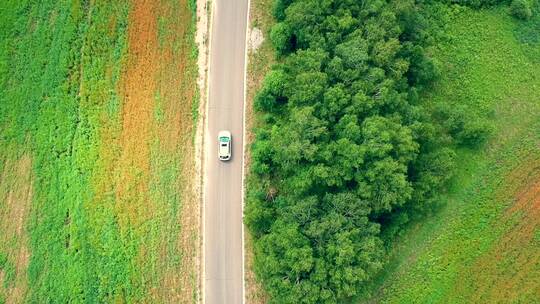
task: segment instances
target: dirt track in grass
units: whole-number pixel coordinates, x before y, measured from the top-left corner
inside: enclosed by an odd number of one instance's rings
[[[32,160],[28,154],[24,154],[17,160],[6,159],[0,178],[0,198],[4,202],[0,211],[0,242],[6,244],[11,244],[4,253],[7,257],[7,261],[3,271],[0,267],[0,295],[3,293],[5,297],[6,303],[20,303],[24,301],[27,289],[27,282],[26,273],[30,256],[28,245],[28,235],[26,229],[26,224],[33,193]],[[9,283],[4,281],[9,279]],[[10,270],[11,274],[7,273]]]

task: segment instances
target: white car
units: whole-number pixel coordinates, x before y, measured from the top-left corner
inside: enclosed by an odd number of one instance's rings
[[[225,161],[229,160],[231,158],[232,144],[232,137],[230,132],[224,130],[219,132],[218,137],[218,155],[220,160]]]

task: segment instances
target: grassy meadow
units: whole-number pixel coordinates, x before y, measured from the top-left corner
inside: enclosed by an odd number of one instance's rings
[[[458,171],[446,194],[441,196],[442,207],[431,215],[410,225],[391,248],[391,256],[386,270],[380,275],[371,288],[372,298],[366,303],[538,303],[540,290],[540,220],[540,74],[540,18],[538,14],[530,21],[518,21],[509,16],[506,8],[480,10],[452,7],[449,11],[445,41],[431,51],[441,66],[441,78],[424,98],[428,104],[445,103],[487,116],[494,123],[494,132],[487,144],[478,151],[463,149],[458,151]]]
[[[198,296],[197,258],[198,252],[198,204],[190,177],[193,169],[193,128],[196,117],[192,110],[198,96],[195,81],[197,74],[194,38],[194,2],[161,0],[150,3],[137,1],[9,1],[0,2],[0,189],[0,303],[15,303],[194,302]]]

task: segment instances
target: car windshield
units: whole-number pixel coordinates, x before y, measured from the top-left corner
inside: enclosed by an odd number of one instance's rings
[[[222,137],[220,137],[220,142],[228,142],[229,140],[229,138],[224,136]]]

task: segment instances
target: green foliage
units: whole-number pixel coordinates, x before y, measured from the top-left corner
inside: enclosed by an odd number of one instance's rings
[[[8,261],[8,259],[7,254],[6,254],[2,252],[0,252],[0,269],[3,269]]]
[[[434,59],[430,58],[425,55],[425,51],[422,47],[417,45],[406,51],[409,52],[410,60],[410,65],[409,70],[407,74],[410,83],[418,87],[427,85],[433,82],[434,79],[438,79],[440,74],[439,69]]]
[[[332,303],[341,302],[356,295],[382,267],[384,259],[384,244],[380,231],[398,230],[408,219],[407,212],[416,212],[428,209],[439,189],[447,183],[453,171],[455,154],[445,141],[440,140],[447,132],[444,127],[431,121],[426,109],[417,105],[419,92],[430,86],[440,73],[436,61],[425,54],[432,34],[424,28],[435,18],[423,14],[423,5],[412,1],[365,1],[275,1],[274,14],[279,22],[272,29],[271,40],[281,61],[267,75],[254,103],[264,122],[256,131],[256,139],[252,146],[252,162],[248,188],[245,220],[254,236],[255,270],[275,303]],[[475,129],[463,136],[472,142]]]
[[[533,48],[540,43],[540,14],[536,13],[530,20],[523,22],[519,22],[514,31],[516,37],[520,42],[528,44],[534,47],[529,49],[527,53],[532,58],[540,58],[540,56],[535,56],[539,54],[537,48]]]
[[[12,283],[15,278],[15,267],[13,263],[11,262],[6,253],[0,251],[0,271],[3,274],[2,285],[0,288],[5,289],[6,289],[11,286]],[[3,293],[1,291],[0,294],[0,301],[1,303]]]
[[[414,221],[401,233],[388,227],[383,230],[384,234],[401,236],[391,244],[391,257],[388,264],[368,291],[373,297],[357,303],[537,303],[539,267],[528,267],[528,261],[538,258],[538,243],[530,239],[531,235],[523,231],[533,231],[537,221],[525,216],[528,212],[516,211],[516,202],[533,194],[532,189],[526,190],[538,180],[538,146],[540,142],[540,92],[537,88],[537,80],[540,75],[540,62],[529,54],[540,50],[540,45],[526,43],[514,35],[516,27],[527,23],[514,21],[505,7],[473,11],[467,8],[452,12],[447,32],[450,39],[441,42],[432,55],[441,63],[441,80],[421,100],[432,105],[445,104],[447,113],[453,111],[472,120],[482,119],[481,113],[492,113],[492,134],[483,149],[475,151],[469,149],[443,150],[435,154],[429,153],[420,156],[417,161],[422,161],[425,169],[434,173],[417,175],[415,181],[429,184],[440,179],[436,172],[447,170],[444,164],[451,159],[457,163],[456,174],[444,191],[435,197],[441,206],[420,222],[411,217],[406,218],[399,214],[384,220],[393,222]],[[443,120],[439,115],[441,106],[436,106],[434,115]]]
[[[485,142],[488,137],[490,136],[493,131],[492,123],[480,118],[472,118],[463,124],[462,128],[456,136],[459,143],[472,147],[477,147]]]
[[[132,275],[131,260],[136,254],[136,247],[122,240],[118,223],[109,208],[89,209],[87,205],[93,200],[90,182],[99,158],[97,138],[104,119],[115,120],[117,112],[104,110],[118,108],[110,105],[118,102],[113,89],[119,76],[119,65],[125,45],[127,4],[92,4],[75,1],[46,1],[37,6],[27,2],[2,2],[4,15],[20,16],[10,24],[4,41],[10,53],[8,76],[12,81],[5,84],[2,103],[3,119],[3,140],[21,142],[31,137],[35,173],[34,194],[29,222],[31,259],[28,268],[29,289],[27,298],[31,302],[80,302],[84,300],[91,302],[109,301],[115,291],[124,288]],[[107,27],[113,14],[117,22],[114,27]],[[126,297],[136,298],[135,293],[128,292]],[[108,71],[113,73],[110,77],[106,77]]]
[[[166,154],[158,143],[151,142],[152,173],[148,193],[133,193],[133,198],[152,197],[159,205],[151,216],[134,214],[119,202],[117,191],[118,173],[110,170],[120,157],[120,148],[116,145],[121,129],[122,97],[117,93],[121,86],[119,80],[126,63],[129,1],[48,0],[37,3],[30,1],[0,1],[0,164],[12,153],[28,152],[32,160],[32,202],[24,232],[28,232],[28,250],[30,254],[28,269],[17,274],[13,262],[0,257],[7,284],[15,277],[17,283],[28,287],[23,297],[30,303],[87,303],[144,302],[155,289],[162,287],[162,275],[171,269],[178,270],[181,256],[178,240],[180,226],[178,221],[181,205],[178,182],[183,169],[182,153],[186,150],[176,149],[172,155]],[[187,51],[186,58],[179,58],[185,67],[181,91],[193,90],[196,77],[194,38],[195,13],[189,19],[165,18],[159,20],[161,46],[177,51],[183,45]],[[174,16],[189,16],[178,12],[187,8],[176,1],[168,1],[167,12]],[[170,31],[171,22],[189,23],[181,36]],[[133,183],[121,181],[131,195]],[[190,11],[195,12],[195,0],[189,0]],[[183,102],[182,106],[191,101],[175,99],[174,103]],[[0,244],[0,251],[4,250],[10,244]],[[8,178],[9,171],[1,173]]]
[[[468,110],[468,106],[456,107],[457,106],[452,107],[447,104],[438,104],[437,118],[444,122],[444,125],[448,131],[455,139],[457,144],[470,147],[477,147],[484,143],[493,131],[492,123]]]
[[[3,278],[2,282],[3,284],[2,288],[6,289],[12,286],[16,277],[16,271],[15,266],[12,261],[8,258],[8,256],[4,254],[0,254],[0,270],[3,274]]]
[[[284,102],[285,94],[284,96],[284,91],[286,84],[289,80],[283,70],[272,70],[265,76],[264,82],[255,99],[255,109],[261,111],[272,112],[276,111],[278,107],[280,102]]]
[[[274,16],[276,20],[281,21],[286,18],[285,17],[285,9],[291,4],[293,0],[275,0],[273,3],[272,12],[273,10],[273,16]]]
[[[453,3],[459,4],[464,6],[468,6],[473,8],[477,8],[493,6],[497,4],[504,3],[508,2],[508,0],[446,0],[443,2],[446,2],[450,4],[455,4]]]
[[[275,49],[277,50],[278,54],[285,54],[289,52],[293,47],[293,38],[291,34],[290,29],[286,23],[277,23],[272,29],[270,34],[270,38]]]
[[[510,7],[510,11],[513,16],[519,19],[526,20],[530,19],[532,16],[532,11],[530,2],[527,0],[512,0]]]

